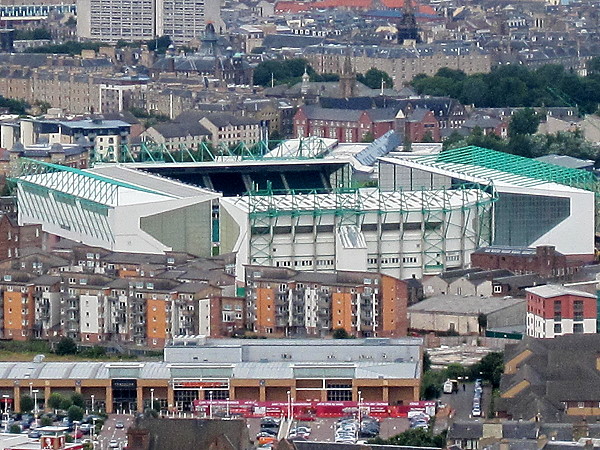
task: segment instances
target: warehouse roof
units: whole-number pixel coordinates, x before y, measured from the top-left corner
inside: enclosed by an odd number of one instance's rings
[[[524,303],[524,299],[508,297],[491,297],[469,296],[447,295],[433,296],[413,305],[408,308],[409,313],[419,312],[430,313],[446,313],[456,315],[478,315],[479,313],[488,314],[501,310],[505,308]]]

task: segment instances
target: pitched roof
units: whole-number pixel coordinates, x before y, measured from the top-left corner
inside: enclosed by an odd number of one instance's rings
[[[483,423],[479,421],[473,421],[455,421],[450,427],[448,431],[447,438],[450,439],[480,439],[483,435]]]

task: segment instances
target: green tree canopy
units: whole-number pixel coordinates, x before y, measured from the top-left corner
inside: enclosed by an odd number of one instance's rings
[[[254,84],[267,87],[271,85],[272,81],[275,85],[282,84],[292,84],[300,81],[305,69],[311,78],[316,74],[306,59],[300,58],[284,60],[272,60],[260,62],[254,72]]]
[[[471,374],[472,378],[480,378],[491,383],[494,388],[499,387],[500,379],[504,369],[504,362],[503,360],[504,356],[502,352],[492,352],[485,356],[477,363],[471,367]]]
[[[364,75],[358,74],[357,79],[358,81],[364,84],[372,89],[380,89],[383,81],[384,88],[393,88],[393,81],[391,77],[384,71],[379,70],[375,68],[371,68]]]
[[[79,393],[75,393],[71,395],[71,403],[76,406],[83,407],[85,406],[84,400],[83,396]]]
[[[335,339],[349,339],[353,337],[347,332],[345,328],[335,328],[333,331],[332,337]]]
[[[434,435],[431,431],[420,428],[413,428],[389,438],[390,439],[376,438],[368,441],[370,443],[384,445],[393,445],[415,447],[436,447],[441,448],[445,447],[445,442],[446,440],[444,435]]]
[[[509,136],[513,137],[519,135],[530,135],[536,133],[540,122],[540,116],[531,108],[525,108],[514,113],[514,114],[511,118],[509,125]]]
[[[62,401],[63,401],[63,397],[61,394],[57,393],[53,393],[49,396],[48,401],[48,406],[53,409],[56,410],[60,409]]]
[[[55,351],[56,355],[73,355],[77,353],[77,345],[73,339],[68,337],[62,337],[56,346]]]
[[[418,75],[410,83],[421,94],[455,97],[464,104],[473,104],[478,107],[507,107],[578,106],[582,113],[595,113],[600,103],[600,58],[588,61],[588,75],[583,77],[565,70],[561,65],[545,65],[535,69],[513,65],[496,66],[490,73],[467,75],[460,71],[446,68],[440,69],[434,76]]]
[[[31,412],[35,407],[34,399],[30,396],[26,394],[27,395],[22,395],[20,401],[20,407],[22,412]]]
[[[83,419],[84,413],[84,409],[78,406],[74,405],[73,405],[69,407],[67,411],[68,417],[71,422],[76,421],[80,421]]]

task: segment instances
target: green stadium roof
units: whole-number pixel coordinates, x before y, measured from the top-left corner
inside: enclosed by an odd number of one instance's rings
[[[593,173],[578,169],[569,168],[542,162],[537,160],[474,146],[446,150],[436,155],[417,157],[410,160],[437,168],[466,174],[471,176],[515,183],[519,185],[530,186],[539,185],[541,181],[551,182],[596,192],[598,188],[598,181]]]

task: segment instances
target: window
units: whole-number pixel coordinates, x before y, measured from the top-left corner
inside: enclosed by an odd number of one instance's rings
[[[578,334],[580,334],[584,332],[584,328],[583,323],[575,323],[573,326],[573,333]]]
[[[583,301],[581,300],[578,300],[574,301],[574,315],[573,319],[576,321],[583,321],[584,317],[583,312]]]
[[[559,321],[562,320],[562,303],[560,300],[554,302],[554,319],[555,321]]]
[[[562,328],[561,323],[555,323],[554,326],[554,332],[555,334],[559,334],[562,333]]]

